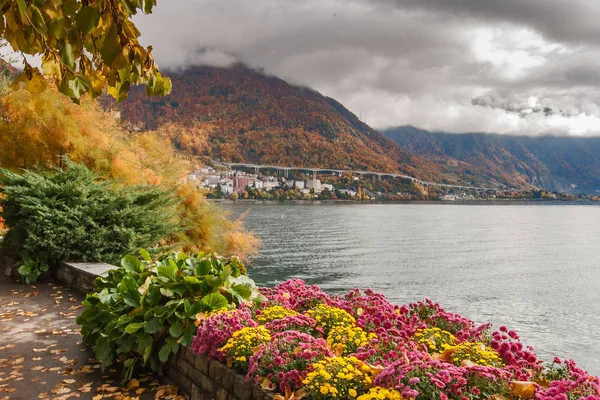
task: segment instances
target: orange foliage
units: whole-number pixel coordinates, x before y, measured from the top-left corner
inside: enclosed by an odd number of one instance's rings
[[[194,167],[191,155],[207,146],[203,141],[200,128],[192,126],[184,129],[171,124],[160,130],[141,133],[130,133],[123,129],[116,114],[103,111],[92,101],[83,101],[81,106],[75,105],[66,97],[50,89],[36,96],[22,90],[9,93],[0,100],[0,105],[7,117],[0,124],[0,166],[15,170],[22,168],[47,167],[59,164],[62,155],[66,155],[73,161],[83,163],[103,176],[116,179],[126,185],[149,184],[177,187],[177,195],[182,201],[179,218],[182,226],[188,227],[177,239],[187,251],[213,250],[225,255],[238,254],[241,258],[251,254],[258,244],[256,237],[242,230],[240,222],[229,221],[225,212],[204,200],[200,192],[182,183],[188,172]],[[171,144],[179,139],[186,154],[177,153]]]
[[[193,125],[194,129],[191,137],[183,135],[173,140],[179,148],[193,148],[195,152],[202,150],[206,142],[205,154],[212,158],[235,162],[256,162],[264,164],[396,172],[402,172],[430,180],[436,178],[441,171],[440,167],[419,156],[414,157],[362,122],[357,117],[334,100],[309,89],[293,86],[275,77],[269,77],[242,66],[237,66],[230,69],[207,67],[192,68],[186,71],[169,74],[173,82],[173,92],[166,98],[147,98],[141,89],[132,89],[128,101],[118,105],[125,119],[135,126],[144,129],[153,129],[174,122]],[[195,146],[197,139],[201,145]]]

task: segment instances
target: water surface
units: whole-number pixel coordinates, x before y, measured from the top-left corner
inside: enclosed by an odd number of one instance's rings
[[[355,287],[370,288],[385,294],[392,303],[403,304],[427,298],[438,302],[449,311],[456,312],[480,323],[487,322],[512,328],[546,361],[555,356],[574,358],[578,364],[596,375],[600,373],[600,205],[530,205],[390,204],[373,205],[355,204],[243,204],[225,205],[236,215],[250,209],[245,225],[261,238],[263,247],[249,274],[260,284],[270,286],[294,276],[318,284],[329,292],[339,293]]]

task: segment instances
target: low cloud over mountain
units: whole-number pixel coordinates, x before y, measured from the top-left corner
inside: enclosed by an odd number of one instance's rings
[[[225,2],[219,0],[160,1],[153,15],[136,17],[145,44],[153,44],[159,64],[170,68],[201,64],[222,67],[240,61],[295,83],[309,86],[339,100],[372,126],[379,128],[409,124],[429,129],[450,132],[477,131],[536,135],[546,133],[585,136],[600,135],[600,24],[600,2],[588,0],[505,0],[501,2],[469,0],[307,0],[302,2],[287,0],[232,0]]]

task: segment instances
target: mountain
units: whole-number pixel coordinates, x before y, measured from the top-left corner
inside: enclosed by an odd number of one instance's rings
[[[18,70],[5,60],[4,59],[0,57],[0,75],[2,76],[11,77],[13,78],[17,76],[20,71]]]
[[[453,171],[458,175],[469,176],[496,184],[518,187],[536,186],[551,191],[561,191],[581,194],[600,193],[600,138],[583,138],[548,136],[537,137],[476,133],[455,134],[424,131],[408,125],[384,131],[383,134],[414,155],[420,155],[427,158],[449,173]]]
[[[442,169],[419,155],[412,155],[364,123],[337,101],[308,88],[291,85],[280,79],[240,65],[231,68],[195,67],[181,71],[167,72],[173,83],[173,91],[169,96],[161,98],[147,98],[141,88],[133,88],[127,101],[119,105],[122,118],[141,129],[154,129],[166,123],[193,124],[197,131],[207,132],[212,159],[235,162],[251,162],[275,165],[317,167],[394,172],[399,172],[429,180],[440,180]]]

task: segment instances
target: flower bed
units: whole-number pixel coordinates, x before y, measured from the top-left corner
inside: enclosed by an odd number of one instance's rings
[[[279,393],[276,399],[289,400],[305,397],[322,400],[356,398],[360,400],[379,399],[530,399],[545,400],[600,399],[600,381],[570,361],[555,360],[547,366],[539,360],[532,348],[524,345],[516,333],[504,327],[495,330],[488,324],[479,326],[466,318],[445,311],[437,304],[427,301],[401,306],[391,304],[380,294],[355,290],[342,297],[328,295],[316,286],[310,286],[299,280],[290,280],[270,289],[260,289],[266,300],[260,305],[244,303],[237,306],[229,305],[230,310],[213,312],[201,319],[192,346],[193,353],[224,362],[246,376],[246,381]]]

